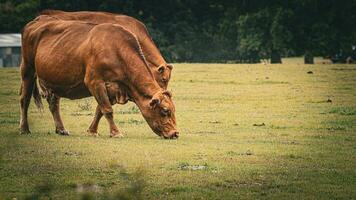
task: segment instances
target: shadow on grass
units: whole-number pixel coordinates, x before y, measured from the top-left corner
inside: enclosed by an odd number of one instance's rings
[[[135,172],[129,173],[127,170],[120,166],[117,166],[119,173],[119,179],[123,181],[125,187],[121,188],[119,186],[116,188],[112,188],[111,192],[99,185],[94,183],[76,184],[73,185],[72,188],[78,194],[77,199],[84,200],[104,199],[107,200],[139,200],[144,199],[142,194],[144,189],[147,185],[145,172],[142,168],[138,168]],[[47,179],[33,189],[34,193],[24,198],[26,200],[51,199],[54,191],[57,186],[49,179]]]

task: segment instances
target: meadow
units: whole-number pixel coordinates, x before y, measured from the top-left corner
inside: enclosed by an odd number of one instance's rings
[[[72,133],[68,137],[56,135],[54,131],[54,124],[45,100],[45,109],[43,113],[39,112],[32,101],[29,112],[31,135],[20,135],[18,130],[19,118],[19,108],[18,95],[20,80],[18,68],[0,69],[0,199],[268,199],[355,199],[356,192],[356,65],[332,64],[319,60],[313,65],[304,65],[301,58],[285,59],[283,64],[175,64],[169,88],[173,93],[180,136],[179,140],[164,140],[155,135],[147,125],[136,106],[132,103],[115,106],[115,121],[120,129],[125,134],[125,138],[109,138],[108,124],[104,118],[99,126],[100,137],[90,137],[86,132],[94,113],[96,104],[93,98],[74,100],[62,99],[61,104],[61,112],[65,126]]]

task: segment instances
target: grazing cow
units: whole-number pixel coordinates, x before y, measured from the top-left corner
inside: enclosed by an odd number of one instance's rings
[[[45,10],[40,13],[43,15],[47,15],[58,19],[65,20],[85,21],[86,22],[101,24],[102,23],[110,23],[117,24],[122,26],[136,35],[142,48],[143,53],[145,56],[149,67],[158,83],[163,89],[167,89],[167,86],[171,76],[171,72],[173,67],[171,64],[167,64],[149,35],[147,30],[144,24],[136,19],[125,15],[121,15],[104,12],[92,12],[88,11],[70,12],[66,12],[58,10]],[[99,122],[102,116],[102,114],[99,107],[97,107],[94,119],[89,128],[88,133],[93,135],[97,135],[97,131]]]
[[[172,65],[167,63],[162,56],[160,52],[154,43],[149,34],[145,25],[141,22],[133,17],[104,12],[96,12],[86,11],[72,12],[68,12],[57,10],[45,10],[41,12],[41,15],[46,15],[51,16],[58,19],[65,20],[69,20],[82,21],[99,24],[104,23],[110,23],[117,24],[122,26],[133,33],[137,38],[142,48],[143,53],[149,66],[157,81],[162,88],[166,89],[171,76]]]
[[[114,123],[112,104],[117,102],[122,103],[132,100],[139,108],[143,116],[151,128],[156,134],[165,138],[177,138],[179,134],[176,127],[175,108],[171,98],[171,93],[161,88],[155,78],[147,63],[139,42],[136,36],[122,26],[109,23],[95,24],[86,22],[58,20],[48,16],[39,16],[25,26],[22,34],[21,91],[20,103],[21,107],[21,115],[20,128],[22,133],[29,133],[27,111],[32,92],[37,106],[41,106],[39,94],[36,82],[37,78],[50,106],[50,110],[54,119],[57,133],[65,135],[69,134],[64,127],[59,114],[59,101],[61,97],[72,99],[77,99],[94,96],[99,106],[99,110],[106,118],[110,126],[110,136],[115,137],[122,135]]]

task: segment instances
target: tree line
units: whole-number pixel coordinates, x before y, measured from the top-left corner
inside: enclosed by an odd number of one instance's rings
[[[336,57],[355,56],[356,40],[356,0],[236,0],[224,0],[220,1],[214,0],[157,0],[145,1],[105,0],[0,0],[0,33],[13,33],[20,32],[23,26],[37,15],[43,9],[58,9],[68,11],[77,11],[81,10],[102,11],[125,14],[137,18],[145,23],[153,39],[166,59],[171,62],[231,62],[254,63],[264,60],[268,60],[272,63],[281,63],[281,57],[304,56],[307,63],[313,63],[313,56]]]

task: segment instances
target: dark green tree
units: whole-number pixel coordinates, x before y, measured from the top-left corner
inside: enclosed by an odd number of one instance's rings
[[[290,42],[292,39],[292,34],[289,30],[288,28],[290,24],[289,24],[292,13],[291,11],[282,9],[283,8],[276,8],[278,9],[273,9],[269,12],[273,13],[272,22],[270,27],[270,34],[268,38],[270,39],[270,62],[273,63],[282,63],[281,56],[282,52],[284,55],[288,50],[289,45],[290,47]],[[267,43],[269,43],[268,40]]]
[[[247,14],[240,16],[237,22],[237,33],[238,37],[237,42],[237,53],[239,57],[240,62],[256,63],[267,56],[267,46],[266,42],[268,37],[268,29],[269,25],[268,21],[268,14],[269,14],[267,10],[262,10],[256,13]]]
[[[292,37],[292,33],[288,29],[289,19],[291,15],[291,11],[286,11],[281,8],[271,8],[267,9],[263,9],[256,13],[243,15],[239,19],[237,23],[238,25],[238,52],[243,62],[260,62],[260,59],[268,59],[269,57],[271,63],[281,63],[281,55],[288,51],[288,47]]]
[[[228,0],[224,1],[208,0],[165,0],[142,1],[136,0],[131,1],[113,0],[0,0],[0,33],[19,33],[25,24],[34,18],[43,9],[58,9],[68,11],[90,10],[95,11],[105,11],[129,15],[139,19],[146,24],[153,39],[166,59],[170,62],[226,62],[231,60],[242,62],[258,62],[262,59],[270,59],[272,63],[281,63],[281,57],[296,56],[305,56],[306,63],[313,63],[314,56],[327,56],[332,57],[336,55],[344,61],[347,56],[355,54],[352,46],[356,46],[356,0],[296,0],[292,1],[272,0]]]

